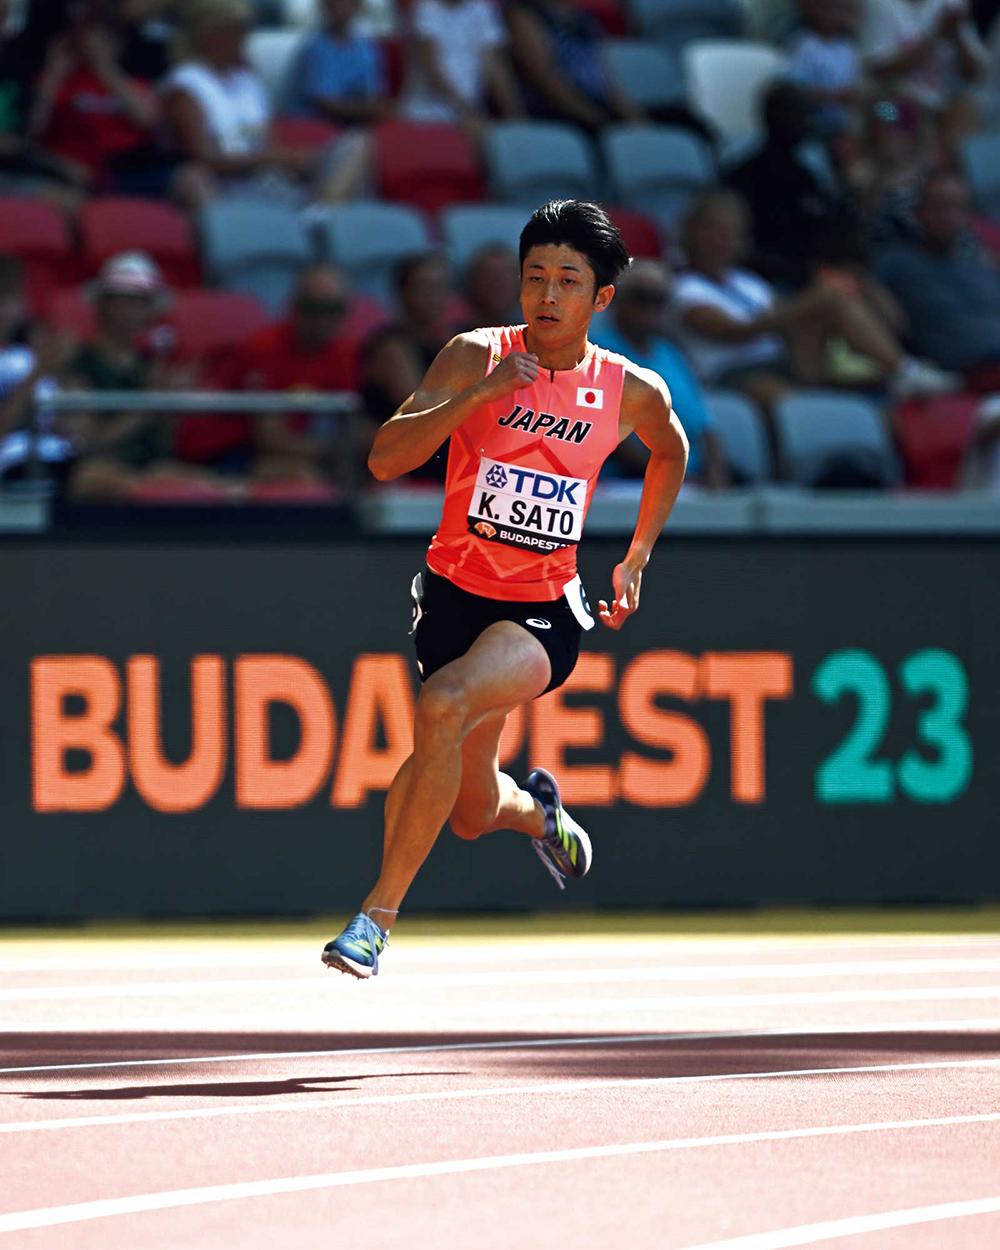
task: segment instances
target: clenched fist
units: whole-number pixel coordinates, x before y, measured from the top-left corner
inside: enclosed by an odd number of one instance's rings
[[[523,352],[511,352],[480,384],[480,390],[485,400],[490,401],[497,400],[523,387],[532,385],[539,375],[539,360],[535,354]]]

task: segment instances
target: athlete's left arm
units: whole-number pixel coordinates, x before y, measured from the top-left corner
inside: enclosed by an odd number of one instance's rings
[[[599,601],[599,617],[605,625],[617,630],[638,607],[642,576],[656,541],[672,509],[684,478],[688,455],[688,440],[672,407],[669,390],[657,373],[633,367],[626,372],[622,401],[620,434],[623,438],[634,432],[649,449],[650,455],[644,477],[638,517],[632,541],[624,560],[615,567],[613,574],[614,597],[610,605],[605,601]]]

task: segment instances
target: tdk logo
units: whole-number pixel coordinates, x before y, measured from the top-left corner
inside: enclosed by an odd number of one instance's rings
[[[494,464],[489,470],[486,476],[486,483],[490,486],[499,489],[503,489],[507,484],[508,479],[505,471],[502,466],[498,464]]]
[[[582,502],[575,497],[575,491],[582,486],[579,480],[554,477],[535,471],[508,466],[507,476],[514,481],[513,493],[547,501],[554,500],[558,503],[577,506]],[[490,485],[506,485],[490,481],[488,475],[487,480]]]

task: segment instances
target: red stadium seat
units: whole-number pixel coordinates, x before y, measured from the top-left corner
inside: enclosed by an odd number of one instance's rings
[[[0,252],[17,255],[25,263],[28,298],[36,312],[44,310],[54,290],[72,280],[79,275],[66,218],[53,206],[38,198],[12,196],[0,198]]]
[[[96,329],[92,304],[88,298],[84,288],[77,285],[56,290],[50,297],[47,303],[47,317],[56,328],[65,330],[77,338],[84,339],[91,338]]]
[[[326,483],[277,479],[279,480],[254,482],[249,485],[247,497],[248,502],[287,505],[326,505],[334,503],[342,499],[342,493],[336,486]]]
[[[169,320],[177,335],[176,353],[181,358],[210,357],[235,347],[269,320],[266,311],[256,298],[246,294],[204,288],[178,292],[169,313]]]
[[[484,197],[485,189],[476,146],[470,137],[456,126],[390,120],[375,127],[375,162],[377,183],[384,198],[403,202],[433,214],[449,203],[478,201]]]
[[[577,0],[578,7],[589,13],[599,21],[608,35],[619,37],[628,34],[628,22],[623,3],[619,0]]]
[[[340,128],[332,123],[320,119],[288,116],[275,118],[271,128],[272,138],[277,145],[289,148],[306,150],[322,148],[340,135]]]
[[[384,57],[389,97],[393,99],[398,97],[402,89],[405,75],[406,47],[403,39],[399,37],[383,37],[377,41],[383,52]]]
[[[956,487],[960,470],[975,428],[979,398],[965,393],[907,400],[898,407],[895,418],[896,438],[904,464],[907,485],[918,488],[948,490]]]
[[[162,201],[129,197],[101,197],[86,204],[79,215],[85,274],[92,277],[110,256],[123,251],[142,250],[153,256],[163,271],[168,284],[175,287],[197,286],[201,280],[200,263],[190,223],[181,211]]]
[[[151,505],[200,505],[225,503],[231,501],[231,496],[224,486],[178,477],[158,476],[140,480],[131,486],[127,495],[132,503]]]
[[[609,215],[620,231],[631,256],[639,258],[662,259],[664,252],[663,240],[659,227],[647,216],[637,211],[615,207],[607,210]]]

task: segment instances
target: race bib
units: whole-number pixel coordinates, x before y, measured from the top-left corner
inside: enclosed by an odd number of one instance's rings
[[[547,552],[578,543],[581,539],[588,484],[586,480],[500,462],[482,456],[468,516],[468,525],[471,532],[488,541]]]

